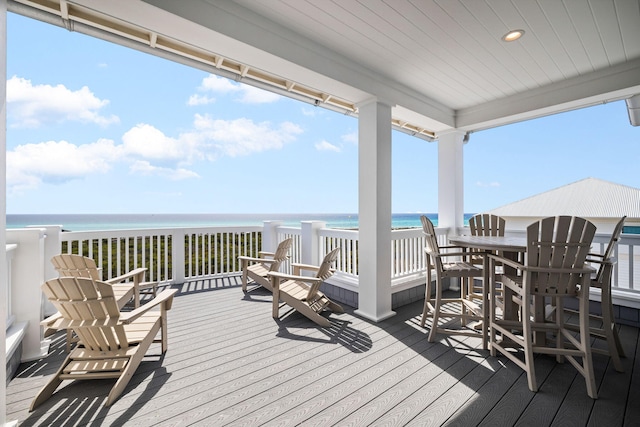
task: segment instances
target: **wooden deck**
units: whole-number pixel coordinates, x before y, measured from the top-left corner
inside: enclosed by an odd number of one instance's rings
[[[62,335],[55,336],[48,359],[23,364],[7,388],[7,420],[18,420],[21,426],[40,425],[217,426],[296,425],[341,426],[390,425],[505,426],[509,425],[562,426],[637,426],[640,419],[640,386],[639,329],[622,326],[620,331],[627,356],[623,361],[625,373],[616,373],[606,357],[594,354],[599,399],[594,401],[586,395],[584,380],[569,363],[559,364],[547,356],[538,356],[537,367],[540,392],[529,392],[524,372],[503,358],[492,358],[477,338],[451,337],[428,344],[425,330],[419,326],[421,302],[402,307],[394,317],[377,324],[355,316],[350,308],[344,315],[331,314],[332,328],[321,329],[297,313],[288,313],[278,322],[271,318],[271,295],[258,289],[244,297],[237,276],[218,280],[184,284],[169,314],[169,349],[164,358],[159,357],[159,345],[154,345],[119,400],[107,409],[103,404],[114,380],[65,382],[46,403],[30,414],[27,407],[38,390],[58,367],[64,355]]]

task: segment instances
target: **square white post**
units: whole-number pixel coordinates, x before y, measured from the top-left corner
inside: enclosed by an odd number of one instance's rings
[[[460,131],[452,131],[439,136],[438,149],[438,227],[445,227],[449,228],[449,233],[458,234],[457,230],[464,225],[464,193],[463,170],[463,153],[464,137],[465,133]],[[458,290],[460,279],[451,279],[449,287],[453,290]]]
[[[391,106],[377,100],[372,100],[359,106],[359,252],[358,259],[359,267],[358,308],[356,314],[377,322],[395,315],[391,308],[392,299],[391,288],[391,181],[392,177],[391,164]]]
[[[269,220],[263,222],[263,227],[261,249],[263,251],[271,252],[275,252],[279,243],[278,238],[277,232],[277,228],[284,223],[281,221],[277,221]]]
[[[44,255],[44,280],[48,280],[52,278],[58,277],[58,274],[51,262],[52,257],[61,253],[61,238],[60,234],[62,231],[62,225],[44,225],[42,226],[29,226],[29,228],[45,228]],[[55,314],[57,311],[53,305],[49,301],[45,300],[44,303],[44,315],[49,316]]]
[[[6,54],[7,50],[7,0],[0,0],[0,119],[0,163],[2,170],[0,174],[0,209],[2,213],[0,217],[0,271],[7,272],[6,237],[6,98],[7,62]],[[6,299],[8,282],[6,274],[0,274],[0,331],[2,331],[0,338],[0,379],[0,425],[16,425],[18,422],[7,423],[6,416],[6,341],[7,337],[6,330],[7,326],[6,322],[7,316],[6,309],[7,303]]]
[[[322,221],[301,221],[301,263],[306,264],[319,266],[322,260],[326,254],[322,253],[320,238],[318,233],[320,229],[326,227],[326,222]],[[306,270],[305,273],[310,274]]]
[[[464,137],[465,133],[460,131],[452,131],[439,135],[438,146],[438,227],[449,227],[451,232],[456,233],[458,228],[464,226],[464,193],[463,170],[463,153]]]

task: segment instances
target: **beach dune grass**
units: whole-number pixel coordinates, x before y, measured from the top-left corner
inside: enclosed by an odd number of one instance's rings
[[[161,282],[170,280],[174,277],[173,254],[174,237],[168,234],[147,236],[102,238],[89,240],[62,242],[61,253],[79,254],[95,259],[97,265],[101,267],[103,280],[125,273],[135,268],[144,267],[150,269],[146,279]],[[257,257],[262,243],[262,232],[218,232],[216,233],[189,233],[184,236],[184,271],[186,277],[211,276],[240,271],[239,255]]]

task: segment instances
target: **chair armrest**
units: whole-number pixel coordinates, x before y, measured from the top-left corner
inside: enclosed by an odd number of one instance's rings
[[[284,279],[285,280],[293,280],[302,281],[310,283],[315,283],[322,282],[322,279],[314,277],[306,276],[291,275],[289,274],[277,272],[269,272],[267,276],[277,278],[280,280]]]
[[[40,322],[40,325],[43,326],[51,328],[55,328],[54,325],[59,319],[62,319],[62,316],[60,312],[56,312],[56,313],[50,316],[49,316]]]
[[[501,262],[503,264],[522,271],[537,272],[542,272],[565,273],[584,274],[588,274],[592,273],[596,271],[593,267],[591,267],[586,264],[581,268],[563,268],[543,267],[527,266],[507,258],[492,254],[486,254],[492,260]]]
[[[269,264],[276,262],[276,261],[272,259],[268,259],[253,257],[243,256],[239,256],[238,259],[242,261],[247,261],[258,262],[262,263]]]
[[[142,282],[144,279],[144,275],[148,269],[146,268],[136,268],[122,275],[106,280],[105,279],[105,283],[114,284],[122,282],[132,278],[137,282]]]
[[[426,249],[423,251],[429,255],[435,257],[439,257],[460,256],[468,256],[472,253],[468,252],[453,252],[439,253],[431,252]],[[482,255],[482,253],[477,253],[479,254],[473,254],[476,255]]]
[[[318,272],[320,268],[319,266],[306,264],[296,263],[292,263],[291,266],[293,269],[294,273],[298,273],[299,275],[300,270],[307,270],[315,272]]]
[[[490,253],[489,253],[485,255],[491,260],[499,262],[504,265],[520,270],[522,270],[526,267],[523,264],[511,259],[498,255]]]
[[[604,259],[604,255],[603,254],[593,253],[588,253],[587,256],[587,258],[594,257],[601,259]]]
[[[122,313],[120,317],[120,321],[125,324],[130,323],[152,308],[158,305],[162,305],[165,310],[170,310],[173,300],[174,294],[177,293],[177,289],[172,289],[170,290],[165,290],[158,295],[150,301],[139,307],[129,312]]]
[[[273,252],[263,251],[259,251],[258,254],[259,257],[261,258],[266,256],[273,257],[275,256],[275,253]]]

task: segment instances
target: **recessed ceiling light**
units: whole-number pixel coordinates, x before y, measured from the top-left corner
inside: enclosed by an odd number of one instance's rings
[[[523,33],[524,35],[524,30],[513,30],[511,31],[510,31],[502,37],[502,40],[506,42],[511,42],[517,40],[522,37]]]

